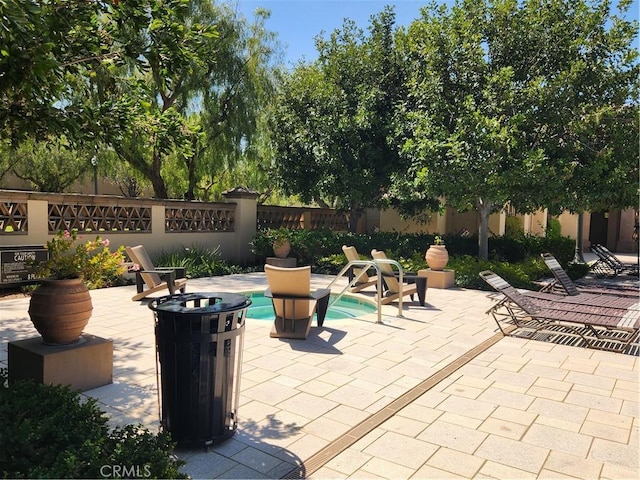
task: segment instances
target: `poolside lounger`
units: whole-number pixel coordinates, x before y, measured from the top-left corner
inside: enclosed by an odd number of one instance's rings
[[[385,292],[376,292],[381,304],[384,305],[391,303],[401,297],[409,296],[413,302],[414,294],[418,294],[420,306],[424,306],[428,278],[409,273],[403,274],[403,283],[400,282],[390,263],[384,262],[377,263],[377,264],[388,290]],[[386,254],[382,251],[374,250],[370,251],[374,260],[387,260]]]
[[[356,284],[350,288],[350,293],[356,293],[370,286],[377,286],[377,276],[369,276],[366,271],[362,272],[363,268],[352,268],[348,273],[350,282],[359,275],[359,278]],[[343,245],[342,249],[348,261],[348,262],[361,260],[360,256],[355,247]]]
[[[602,245],[598,244],[591,244],[591,250],[598,258],[591,268],[594,273],[599,276],[606,276],[613,277],[623,273],[638,275],[638,264],[630,264],[621,262],[609,249]]]
[[[159,291],[168,290],[169,294],[174,294],[178,289],[181,293],[185,292],[187,280],[185,273],[185,269],[180,267],[154,267],[153,262],[142,245],[131,247],[125,247],[126,252],[133,263],[138,265],[139,269],[136,273],[136,280],[137,294],[132,297],[132,301],[137,301]]]
[[[549,253],[540,254],[554,276],[554,280],[540,291],[545,291],[565,295],[574,296],[586,293],[602,295],[610,295],[640,298],[640,289],[636,288],[624,288],[600,286],[578,286],[568,275],[554,256]]]
[[[274,323],[269,337],[277,338],[306,339],[309,333],[314,313],[316,313],[318,327],[322,326],[326,315],[330,294],[330,289],[319,289],[314,292],[310,292],[310,284],[311,266],[288,268],[278,267],[266,264],[264,268],[268,280],[269,288],[264,292],[265,297],[271,298],[275,315]]]
[[[574,340],[580,340],[583,345],[589,348],[621,352],[625,350],[632,341],[637,338],[640,327],[640,302],[636,302],[625,308],[603,307],[596,309],[591,306],[586,306],[591,312],[585,311],[585,306],[564,301],[541,301],[527,296],[517,290],[501,277],[490,271],[482,271],[479,276],[496,290],[504,295],[504,299],[500,301],[485,313],[491,314],[502,334],[530,338],[540,338],[541,333],[549,335],[568,335]],[[509,328],[503,328],[503,323],[508,324]]]

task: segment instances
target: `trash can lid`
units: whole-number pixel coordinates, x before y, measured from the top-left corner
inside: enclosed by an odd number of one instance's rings
[[[165,296],[155,299],[149,304],[149,308],[155,311],[160,311],[184,313],[199,313],[203,314],[214,313],[220,313],[238,310],[249,307],[252,302],[249,297],[241,294],[214,292],[200,292],[196,293],[177,294]]]

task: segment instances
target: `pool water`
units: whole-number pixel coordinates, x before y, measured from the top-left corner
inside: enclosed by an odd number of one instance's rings
[[[334,304],[331,303],[335,300],[335,296],[331,294],[330,307],[324,320],[332,320],[350,318],[355,318],[366,314],[375,313],[377,308],[372,304],[349,296],[343,296]],[[244,294],[251,298],[252,303],[247,312],[247,318],[262,320],[274,320],[274,313],[272,303],[270,298],[265,298],[263,292],[252,292]]]

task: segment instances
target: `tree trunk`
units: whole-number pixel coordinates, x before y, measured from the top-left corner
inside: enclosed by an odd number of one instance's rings
[[[162,164],[161,159],[161,154],[154,148],[152,163],[152,167],[149,172],[148,178],[152,184],[154,192],[154,197],[160,199],[168,199],[168,193],[165,182],[161,175],[160,168]]]
[[[479,214],[480,222],[478,236],[478,256],[479,260],[488,260],[488,248],[489,216],[493,207],[493,203],[490,201],[478,199],[477,210]]]
[[[349,232],[353,233],[357,233],[357,225],[360,218],[362,214],[360,207],[356,204],[352,204],[349,213]]]

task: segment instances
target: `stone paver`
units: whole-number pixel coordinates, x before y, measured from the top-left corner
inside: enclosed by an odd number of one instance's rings
[[[471,349],[496,335],[493,320],[484,313],[495,301],[482,291],[427,289],[428,309],[405,303],[402,318],[396,317],[397,306],[383,307],[383,324],[376,324],[376,314],[357,319],[325,322],[325,329],[313,328],[308,341],[286,341],[269,338],[270,322],[248,319],[245,336],[239,429],[232,438],[207,450],[178,450],[177,454],[188,462],[184,471],[194,478],[281,478],[297,467],[309,478],[363,479],[384,478],[588,478],[619,479],[640,477],[638,461],[640,413],[639,392],[640,361],[638,357],[506,337],[474,358],[390,417],[320,464],[311,463],[317,453],[345,437],[348,432]],[[92,291],[94,313],[86,332],[114,339],[114,383],[84,393],[97,399],[115,424],[141,423],[155,430],[159,425],[152,312],[143,304],[130,301],[134,286]],[[7,342],[36,335],[27,316],[28,298],[0,301],[0,367],[7,367]],[[260,291],[267,287],[263,273],[190,280],[187,291]],[[312,289],[327,285],[329,278],[313,275]]]

